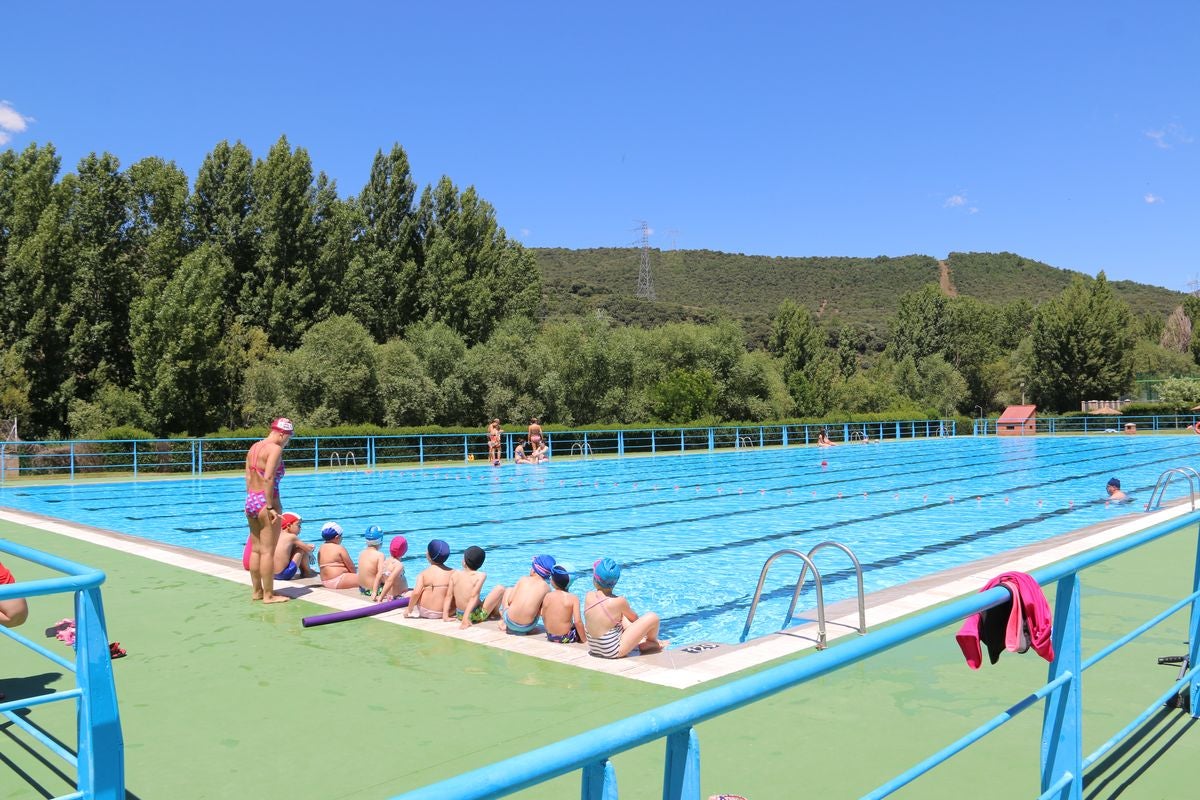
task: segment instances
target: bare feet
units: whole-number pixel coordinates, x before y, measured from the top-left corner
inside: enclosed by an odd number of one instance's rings
[[[257,601],[262,599],[263,595],[261,590],[257,590],[252,593],[252,601]]]
[[[262,597],[263,603],[267,604],[288,602],[290,598],[280,595],[273,595]]]
[[[656,640],[652,641],[648,640],[641,643],[638,648],[642,655],[660,652],[669,644],[669,640]]]

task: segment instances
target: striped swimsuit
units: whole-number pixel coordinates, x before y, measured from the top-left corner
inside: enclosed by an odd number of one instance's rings
[[[615,659],[619,657],[623,624],[622,618],[613,619],[604,604],[611,598],[603,595],[602,599],[585,608],[585,613],[593,608],[600,607],[613,624],[612,628],[600,637],[589,636],[587,641],[589,653],[600,658]]]

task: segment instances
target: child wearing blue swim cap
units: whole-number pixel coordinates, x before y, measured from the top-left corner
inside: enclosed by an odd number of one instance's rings
[[[385,559],[381,549],[384,534],[378,525],[371,525],[365,531],[366,546],[360,553],[358,560],[358,578],[360,594],[371,598],[375,591],[381,567]]]

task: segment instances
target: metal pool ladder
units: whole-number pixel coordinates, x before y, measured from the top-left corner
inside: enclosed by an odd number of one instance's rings
[[[1197,490],[1200,485],[1200,472],[1190,466],[1170,468],[1161,474],[1152,493],[1150,501],[1146,506],[1147,510],[1159,508],[1164,494],[1172,479],[1177,475],[1181,475],[1188,480],[1190,494],[1191,510],[1196,510],[1196,498]]]
[[[794,613],[808,570],[812,568],[817,601],[818,649],[824,649],[827,641],[822,579],[812,557],[820,550],[830,547],[836,548],[847,554],[853,563],[856,575],[859,618],[859,635],[867,633],[865,614],[865,598],[862,569],[860,563],[852,551],[846,545],[832,541],[825,541],[815,546],[806,554],[794,549],[784,549],[775,553],[764,563],[748,614],[744,628],[739,641],[746,642],[762,592],[766,577],[772,564],[782,556],[793,555],[801,559],[804,563],[796,584],[783,628],[787,628],[791,623]]]

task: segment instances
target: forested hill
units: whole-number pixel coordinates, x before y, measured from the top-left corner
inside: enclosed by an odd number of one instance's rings
[[[808,307],[826,325],[852,324],[883,333],[888,319],[895,315],[901,295],[940,280],[939,260],[921,255],[870,258],[828,257],[803,258],[751,256],[702,250],[651,250],[650,257],[656,301],[641,301],[634,297],[641,257],[639,248],[570,249],[533,249],[541,271],[548,313],[552,316],[578,314],[600,309],[621,322],[644,325],[677,320],[709,321],[724,313],[742,321],[752,338],[764,337],[770,317],[783,299],[789,298]],[[945,263],[955,292],[998,305],[1023,298],[1035,305],[1061,293],[1075,273],[1008,253],[951,253]],[[1150,312],[1164,317],[1182,302],[1183,293],[1129,281],[1112,281],[1112,287],[1137,315]]]

